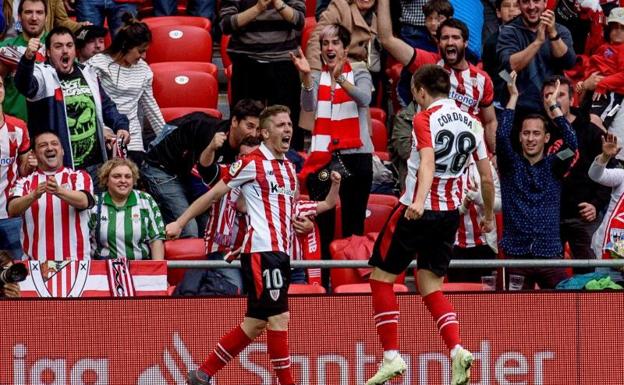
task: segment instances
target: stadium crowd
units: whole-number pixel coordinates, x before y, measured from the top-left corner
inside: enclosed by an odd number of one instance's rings
[[[409,177],[416,114],[420,112],[413,89],[412,74],[427,64],[438,64],[450,74],[449,98],[478,121],[483,128],[494,185],[494,206],[499,225],[482,233],[479,224],[486,214],[479,173],[469,154],[476,144],[442,130],[432,139],[436,144],[436,169],[466,170],[456,184],[442,177],[431,189],[459,197],[462,204],[435,209],[459,211],[459,222],[452,253],[454,259],[535,258],[607,258],[619,256],[624,242],[617,180],[603,177],[613,168],[622,168],[624,155],[610,147],[624,136],[620,61],[624,38],[624,10],[617,1],[539,0],[400,0],[339,0],[325,1],[277,0],[221,1],[200,0],[187,4],[187,14],[208,18],[209,34],[222,37],[223,63],[228,59],[229,119],[221,120],[221,111],[194,111],[192,105],[176,116],[165,116],[154,87],[160,73],[154,70],[148,54],[167,42],[152,38],[148,6],[130,2],[14,0],[3,7],[0,55],[2,118],[0,133],[0,245],[16,259],[56,260],[93,258],[164,259],[167,237],[205,237],[209,258],[235,258],[253,232],[271,230],[251,227],[240,191],[234,189],[209,211],[203,210],[184,220],[181,229],[171,229],[199,197],[229,174],[236,173],[246,155],[263,148],[263,127],[259,119],[267,106],[285,105],[294,130],[281,138],[289,147],[285,156],[295,164],[301,196],[293,207],[291,258],[331,258],[331,242],[343,237],[371,246],[349,257],[367,259],[375,237],[365,239],[370,202],[380,193],[398,196],[415,189]],[[554,288],[571,273],[560,269],[508,269],[524,278],[524,288]],[[450,282],[479,282],[491,270],[449,270]],[[317,270],[294,273],[295,282],[320,283]],[[174,4],[153,2],[154,16],[175,15]],[[331,182],[339,183],[338,198],[327,196],[337,188]],[[242,290],[240,275],[229,279]],[[520,96],[513,96],[512,77]],[[331,207],[320,209],[316,205],[324,201]],[[307,17],[316,10],[318,20]],[[454,156],[447,167],[442,160]],[[327,275],[321,284],[330,287]]]

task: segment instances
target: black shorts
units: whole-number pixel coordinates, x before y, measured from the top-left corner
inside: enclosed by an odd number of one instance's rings
[[[399,204],[394,210],[377,238],[369,264],[392,274],[399,274],[405,271],[412,260],[417,256],[418,269],[425,269],[431,271],[440,277],[445,276],[452,256],[452,250],[459,224],[459,215],[457,210],[451,211],[435,211],[425,210],[423,216],[417,220],[407,220],[404,215],[407,206]]]
[[[288,311],[288,290],[291,278],[290,258],[287,254],[280,252],[259,252],[261,253],[241,254],[241,267],[244,285],[248,294],[247,309],[246,316],[267,321],[268,317],[283,313]]]

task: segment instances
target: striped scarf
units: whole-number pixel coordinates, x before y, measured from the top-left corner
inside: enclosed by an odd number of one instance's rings
[[[310,155],[306,160],[300,175],[301,180],[305,182],[309,175],[319,170],[331,161],[331,153],[336,150],[356,148],[361,147],[358,107],[345,90],[336,83],[332,99],[331,82],[331,74],[328,67],[324,66],[320,78],[317,99],[317,107],[310,151]],[[348,82],[354,84],[354,74],[348,61],[343,68],[343,74]]]

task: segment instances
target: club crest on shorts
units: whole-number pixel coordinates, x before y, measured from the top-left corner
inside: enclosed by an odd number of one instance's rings
[[[270,297],[275,301],[277,301],[279,299],[280,295],[280,290],[278,289],[272,289],[270,290],[269,291]]]
[[[230,165],[229,172],[231,176],[235,176],[242,166],[242,160],[238,160]]]
[[[80,297],[84,288],[89,272],[89,261],[67,261],[29,261],[30,271],[35,289],[40,297]]]

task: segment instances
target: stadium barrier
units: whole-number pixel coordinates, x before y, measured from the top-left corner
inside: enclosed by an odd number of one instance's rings
[[[185,373],[200,364],[221,336],[240,321],[245,311],[245,299],[237,297],[213,297],[209,298],[51,299],[1,300],[2,320],[0,346],[0,384],[30,385],[183,385]],[[624,372],[621,368],[624,346],[621,341],[624,312],[624,292],[532,292],[500,293],[449,294],[460,318],[464,345],[475,353],[472,385],[620,385],[624,383]],[[300,385],[361,385],[374,373],[381,358],[381,350],[375,331],[370,297],[366,295],[323,295],[291,298],[290,346],[295,378]],[[388,385],[448,385],[450,381],[450,361],[429,314],[417,295],[405,294],[398,297],[401,311],[400,338],[401,351],[409,367],[404,376]],[[266,353],[266,339],[264,335],[251,344],[216,377],[215,385],[276,385]]]

